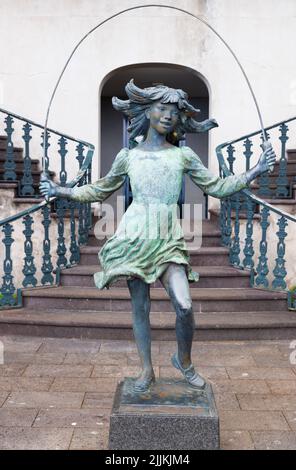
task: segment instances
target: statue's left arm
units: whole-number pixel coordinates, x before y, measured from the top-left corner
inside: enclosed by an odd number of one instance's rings
[[[275,155],[271,147],[270,147],[263,152],[257,164],[257,165],[243,173],[235,175],[231,175],[224,178],[215,175],[203,165],[202,161],[194,151],[189,147],[184,146],[182,148],[184,167],[184,172],[188,174],[191,179],[197,186],[201,188],[203,192],[217,198],[221,198],[229,196],[243,189],[247,188],[250,182],[262,173],[268,170],[275,163]]]

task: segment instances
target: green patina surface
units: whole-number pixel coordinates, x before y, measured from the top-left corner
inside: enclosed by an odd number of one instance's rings
[[[225,197],[247,187],[245,174],[229,176],[222,179],[210,172],[202,163],[200,159],[191,148],[187,147],[173,147],[156,151],[148,151],[135,148],[131,150],[124,148],[118,153],[108,174],[94,183],[74,188],[73,199],[82,202],[90,202],[103,201],[115,191],[123,185],[126,175],[129,175],[133,196],[133,201],[122,218],[114,235],[109,238],[99,252],[99,259],[103,270],[94,275],[95,284],[100,289],[109,288],[110,284],[122,277],[129,279],[133,277],[139,277],[147,283],[152,283],[159,278],[171,262],[186,265],[188,282],[198,281],[199,275],[191,269],[189,256],[186,246],[182,229],[177,217],[177,203],[181,188],[183,173],[187,173],[194,183],[206,193],[217,198]]]

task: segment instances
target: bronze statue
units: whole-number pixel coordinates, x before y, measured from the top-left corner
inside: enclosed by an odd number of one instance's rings
[[[256,166],[241,174],[229,176],[223,179],[213,174],[204,166],[196,153],[189,146],[178,147],[174,145],[188,132],[203,132],[217,126],[216,120],[196,121],[198,111],[188,101],[188,95],[182,90],[161,85],[140,89],[131,80],[125,87],[129,100],[123,100],[113,97],[113,106],[130,118],[129,130],[131,140],[142,136],[142,141],[132,149],[124,148],[118,153],[108,174],[94,183],[72,189],[59,186],[48,179],[41,182],[40,187],[42,194],[47,197],[56,196],[83,202],[103,201],[124,184],[126,174],[130,178],[133,200],[124,215],[114,235],[109,238],[101,249],[99,255],[102,271],[94,275],[95,285],[100,289],[107,288],[121,277],[126,278],[131,297],[134,335],[142,365],[142,372],[135,382],[135,392],[145,392],[155,380],[151,358],[150,311],[150,285],[159,278],[171,299],[176,313],[176,332],[178,348],[172,359],[172,364],[179,370],[190,385],[199,388],[204,388],[206,382],[195,370],[191,360],[191,350],[194,331],[194,320],[189,283],[198,280],[198,273],[192,271],[181,227],[177,219],[177,203],[181,188],[183,174],[187,173],[194,183],[209,195],[219,198],[229,196],[247,187],[250,182],[260,174],[269,170],[275,164],[275,155],[271,146],[267,147],[261,155]],[[165,238],[160,235],[162,217],[168,217],[167,232]],[[155,235],[155,228],[159,236],[149,236],[151,230]]]

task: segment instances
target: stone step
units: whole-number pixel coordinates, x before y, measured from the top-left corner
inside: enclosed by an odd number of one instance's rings
[[[288,180],[288,182],[292,182],[295,181],[296,171],[294,171],[289,168],[287,170],[286,176]],[[276,170],[275,171],[269,174],[269,182],[272,184],[277,184],[277,182],[278,174]],[[260,178],[257,178],[256,181],[260,182]]]
[[[213,246],[220,247],[221,245],[221,233],[218,229],[213,227],[212,231],[204,230],[202,232],[202,236],[201,243],[203,247],[215,247]],[[87,245],[94,247],[102,246],[107,240],[107,238],[99,238],[94,234],[94,230],[91,230],[89,236]],[[186,243],[190,243],[192,240],[192,236],[191,238],[184,233]],[[196,238],[196,242],[200,244],[200,237]]]
[[[16,197],[13,199],[13,203],[16,204],[29,204],[33,205],[38,204],[44,201],[44,199],[40,197],[31,197],[27,196],[29,197]]]
[[[255,190],[259,189],[259,185],[257,181],[255,180],[250,184],[250,188],[253,189],[257,189]],[[271,183],[270,185],[269,183],[269,188],[273,190],[275,190],[277,186],[275,183]],[[294,190],[295,188],[296,190],[296,182],[292,184]]]
[[[39,310],[33,310],[25,308],[0,310],[0,335],[20,335],[43,336],[77,338],[133,340],[132,317],[130,310],[120,312],[56,310],[43,308]],[[215,313],[211,312],[195,314],[195,329],[194,340],[206,341],[211,340],[256,340],[263,339],[267,340],[292,339],[296,338],[296,312],[272,311],[252,311],[247,313],[243,312],[223,312]],[[151,322],[152,340],[168,340],[175,341],[175,316],[174,311],[168,312],[151,312],[150,318]]]
[[[32,173],[33,181],[36,184],[38,184],[40,180],[40,176],[42,172],[41,168],[37,170],[32,170],[31,175]],[[23,171],[16,168],[15,173],[16,171],[17,181],[21,181],[21,180],[23,176]],[[5,171],[3,167],[2,169],[0,166],[0,180],[4,180],[4,175]],[[56,174],[55,172],[51,171],[49,171],[49,174],[51,178],[54,178]]]
[[[287,168],[288,172],[290,172],[296,175],[296,158],[295,161],[287,158]],[[279,170],[279,165],[280,165],[279,161],[277,161],[274,166],[274,173],[277,174],[278,174]]]
[[[192,266],[192,269],[200,274],[200,278],[198,283],[198,287],[210,288],[233,287],[250,287],[250,273],[247,271],[236,269],[231,266],[226,267],[224,266]],[[100,265],[78,265],[68,269],[63,269],[61,272],[60,285],[65,286],[94,287],[93,273],[101,271]],[[121,279],[116,283],[116,287],[126,287],[127,285],[125,279]],[[150,286],[153,287],[162,287],[160,280],[158,280]]]
[[[271,199],[264,197],[263,196],[264,201],[271,204],[272,205],[276,208],[279,208],[292,215],[296,215],[296,199],[276,199],[278,198]],[[240,211],[240,220],[244,220],[247,219],[247,214]],[[235,221],[236,215],[236,214],[235,210],[231,210],[231,219]],[[254,214],[253,218],[256,220],[260,220],[261,218],[260,214]],[[260,206],[258,204],[258,211]]]
[[[34,197],[19,197],[18,194],[18,187],[20,184],[20,182],[16,182],[0,180],[0,189],[14,190],[15,192],[15,197],[13,198],[13,202],[17,204],[30,203],[35,204],[39,202],[43,201],[43,197],[41,200],[40,196],[35,199]],[[35,194],[38,194],[39,186],[39,184],[37,184],[33,183],[33,187],[35,191]]]
[[[94,287],[84,287],[78,290],[77,286],[73,287],[60,286],[58,287],[41,287],[23,290],[23,305],[25,308],[38,309],[46,309],[46,308],[78,310],[119,311],[124,311],[130,309],[130,294],[128,288],[122,288],[116,287],[101,290]],[[213,312],[240,311],[245,312],[257,310],[258,311],[268,310],[272,311],[276,310],[287,311],[287,296],[285,292],[268,291],[254,288],[194,288],[190,288],[194,311],[197,312]],[[151,302],[151,311],[166,312],[171,310],[171,302],[169,297],[164,288],[151,288],[150,292]]]
[[[208,219],[201,219],[203,220],[199,222],[202,224],[202,231],[208,233],[216,232],[216,235],[219,231],[219,224],[217,224],[216,220]],[[96,223],[100,221],[101,223],[104,222],[102,218],[97,216],[97,213],[94,213],[93,217],[93,221],[94,227]],[[115,219],[114,226],[114,232],[117,228],[117,222]],[[193,227],[194,221],[191,220],[191,227]],[[187,227],[183,228],[184,232],[186,232],[186,228]]]
[[[65,210],[64,213],[64,219],[70,219],[71,217],[71,212],[69,210]],[[78,223],[79,215],[79,211],[77,210],[74,211],[74,216],[76,219],[76,223]],[[51,214],[51,217],[55,219],[59,218],[58,217],[57,213],[54,210]],[[55,210],[57,210],[53,208],[55,207],[52,208]]]
[[[259,196],[260,198],[266,200],[264,199],[268,196],[260,195],[259,190],[259,184],[255,181],[251,183],[250,187],[253,193]],[[291,195],[292,196],[286,199],[289,199],[294,200],[296,197],[296,182],[292,184]],[[273,183],[269,185],[269,187],[272,191],[272,193],[275,193],[277,186],[277,185]],[[288,190],[290,191],[290,189],[288,186]]]
[[[18,183],[9,181],[6,181],[0,180],[0,189],[17,189],[18,185]]]
[[[24,162],[23,158],[15,158],[14,161],[16,164],[16,168],[17,172],[22,172],[23,174],[24,166]],[[40,168],[40,163],[38,159],[31,159],[31,169],[34,171],[38,171]],[[4,169],[5,159],[6,158],[0,156],[0,169]]]
[[[288,161],[291,161],[296,162],[296,149],[291,149],[287,150]]]
[[[283,210],[288,213],[292,215],[295,215],[296,213],[296,199],[272,199],[264,198],[265,201],[273,205],[273,206]]]
[[[6,141],[1,140],[0,143],[0,162],[3,158],[5,161],[6,157],[6,151],[7,153],[6,145]],[[23,148],[21,147],[13,147],[13,153],[16,159],[22,157],[23,153]]]
[[[211,219],[219,221],[220,215],[220,209],[212,208],[210,208],[209,211],[210,215],[211,214]],[[240,212],[240,219],[243,220],[247,219],[247,214],[242,212]],[[254,219],[260,220],[261,216],[260,215],[255,213],[253,216],[253,220]],[[231,211],[231,218],[234,219],[235,219],[235,211]],[[229,266],[229,263],[228,264]]]
[[[12,201],[16,204],[37,204],[43,201],[44,199],[39,193],[39,183],[34,183],[32,184],[34,191],[34,195],[30,196],[29,195],[22,197],[24,196],[19,196],[18,191],[19,191],[18,187],[19,187],[21,183],[19,182],[13,181],[9,181],[1,180],[0,178],[0,189],[14,189],[15,191],[15,196]],[[70,215],[66,215],[67,218]]]
[[[0,150],[5,149],[6,149],[6,147],[7,137],[5,136],[1,136],[0,134]]]
[[[198,249],[195,248],[191,249],[188,246],[188,252],[190,256],[190,261],[192,265],[205,266],[214,266],[229,265],[228,248],[222,247],[211,246],[209,247],[202,247]],[[98,263],[98,253],[99,249],[95,246],[82,246],[80,249],[80,256],[81,254],[80,263],[82,265],[94,265]]]

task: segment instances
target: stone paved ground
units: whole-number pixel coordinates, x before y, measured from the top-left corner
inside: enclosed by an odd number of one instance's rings
[[[139,371],[139,363],[135,345],[130,341],[103,341],[8,336],[0,338],[4,345],[4,364],[0,366],[0,449],[107,449],[109,415],[117,382],[123,376],[136,376]],[[212,383],[220,416],[222,449],[296,449],[296,365],[290,364],[290,341],[247,341],[243,342],[195,342],[193,348],[194,363],[199,366],[199,371]],[[178,373],[170,364],[171,353],[175,351],[175,342],[153,342],[153,358],[156,374],[163,377]]]

